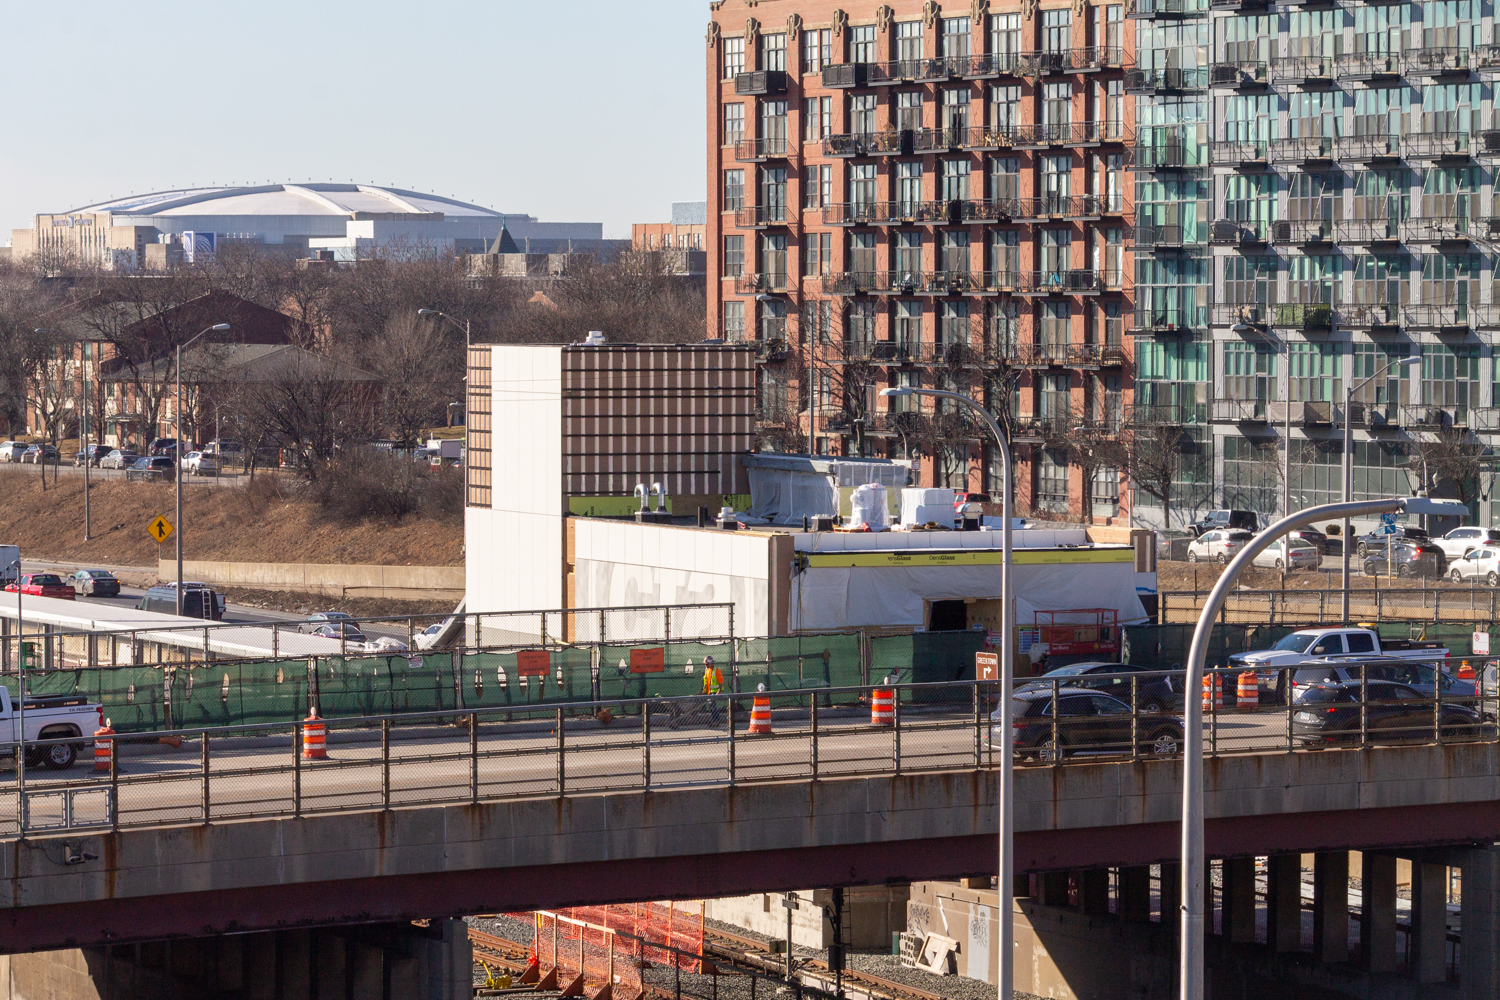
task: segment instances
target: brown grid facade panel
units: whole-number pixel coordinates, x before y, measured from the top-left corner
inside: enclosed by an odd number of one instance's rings
[[[469,346],[467,368],[468,368],[466,408],[467,446],[465,462],[466,488],[466,505],[474,507],[490,507],[492,503],[492,429],[491,352],[489,347]]]
[[[660,345],[569,349],[565,352],[563,405],[565,493],[576,496],[630,495],[638,483],[660,482],[671,495],[745,493],[746,477],[739,457],[755,447],[755,362],[751,348]]]

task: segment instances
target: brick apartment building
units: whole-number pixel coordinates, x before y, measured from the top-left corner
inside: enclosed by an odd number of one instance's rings
[[[1126,3],[1043,0],[839,4],[837,0],[720,0],[708,29],[708,307],[711,335],[758,344],[761,438],[789,450],[899,458],[920,447],[923,484],[982,490],[999,485],[999,458],[984,434],[926,400],[880,398],[876,414],[865,414],[865,385],[951,388],[971,393],[1008,423],[1017,454],[1021,509],[1081,515],[1085,492],[1077,456],[1081,441],[1116,432],[1133,396],[1132,289],[1125,251],[1134,212],[1126,194],[1135,116],[1125,88],[1136,45]],[[1118,470],[1106,468],[1091,477],[1094,515],[1122,517]]]

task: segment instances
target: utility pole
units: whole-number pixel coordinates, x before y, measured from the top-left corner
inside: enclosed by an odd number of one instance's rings
[[[794,892],[788,892],[783,900],[783,904],[787,912],[787,927],[785,969],[785,979],[790,985],[793,975],[793,912],[800,908],[798,895]]]

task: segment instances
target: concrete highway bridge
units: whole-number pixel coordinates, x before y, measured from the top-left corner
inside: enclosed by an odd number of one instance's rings
[[[993,873],[996,853],[995,772],[987,736],[990,684],[905,685],[895,726],[875,726],[852,690],[779,697],[772,735],[746,733],[748,695],[727,729],[698,700],[612,703],[610,721],[569,710],[329,722],[327,760],[303,758],[293,726],[178,733],[179,748],[138,736],[120,744],[112,769],[26,770],[23,834],[15,774],[0,794],[0,863],[9,888],[0,918],[0,950],[12,953],[265,930],[415,920],[484,912],[977,876]],[[1346,859],[1350,849],[1432,859],[1455,848],[1478,858],[1500,837],[1500,746],[1490,729],[1451,744],[1443,733],[1412,734],[1412,744],[1304,751],[1288,739],[1289,710],[1270,706],[1249,713],[1208,715],[1207,832],[1210,858],[1306,855]],[[1017,765],[1016,824],[1019,873],[1054,873],[1175,862],[1182,761],[1125,746]],[[1464,870],[1465,952],[1494,966],[1500,913],[1500,866],[1492,877]],[[1320,906],[1336,913],[1338,897],[1328,889]],[[1133,719],[1142,734],[1162,719]]]

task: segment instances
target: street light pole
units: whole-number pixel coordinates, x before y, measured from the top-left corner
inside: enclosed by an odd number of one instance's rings
[[[1389,360],[1369,376],[1349,386],[1345,393],[1343,418],[1342,459],[1342,498],[1345,504],[1352,502],[1352,427],[1350,416],[1353,395],[1361,387],[1384,374],[1393,367],[1420,363],[1420,356],[1411,356],[1406,358]],[[1342,522],[1341,565],[1341,622],[1346,623],[1350,620],[1350,587],[1351,529],[1349,516],[1345,515]]]
[[[1204,1000],[1204,959],[1206,854],[1204,841],[1202,696],[1204,667],[1212,630],[1223,603],[1239,575],[1259,554],[1288,531],[1327,517],[1365,516],[1393,511],[1424,513],[1452,513],[1454,509],[1467,510],[1456,501],[1435,501],[1425,498],[1398,498],[1320,505],[1288,515],[1248,541],[1230,562],[1212,588],[1195,627],[1184,678],[1184,780],[1181,830],[1180,935],[1179,1000]]]
[[[1012,738],[1015,624],[1015,598],[1012,583],[1013,546],[1013,474],[1010,448],[1004,432],[992,414],[968,396],[950,391],[897,387],[880,390],[882,396],[893,397],[919,395],[958,401],[978,413],[989,427],[999,447],[1002,464],[1002,642],[1000,654],[1000,702],[1001,716],[998,726],[1001,736],[997,802],[999,835],[997,890],[998,932],[998,1000],[1011,1000],[1014,987],[1014,825],[1014,783]]]
[[[220,323],[204,329],[184,343],[179,343],[176,348],[175,374],[176,378],[176,401],[175,416],[176,442],[174,461],[175,497],[176,615],[182,616],[184,608],[183,563],[182,468],[184,454],[182,410],[183,403],[181,371],[183,347],[189,346],[208,333],[228,331],[232,326],[227,323]]]

